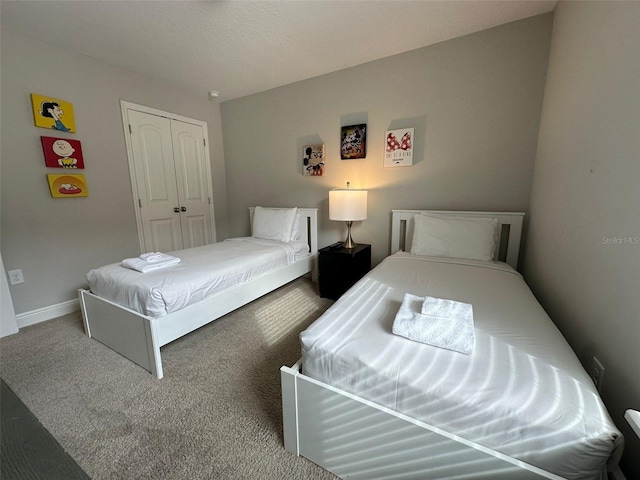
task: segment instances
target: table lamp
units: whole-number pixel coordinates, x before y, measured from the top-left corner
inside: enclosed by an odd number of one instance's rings
[[[348,229],[347,237],[344,243],[344,247],[349,249],[354,248],[357,244],[352,241],[351,230],[352,222],[364,220],[367,218],[367,190],[350,189],[350,183],[347,181],[347,188],[330,190],[329,195],[329,216],[330,220],[341,221],[345,221]]]

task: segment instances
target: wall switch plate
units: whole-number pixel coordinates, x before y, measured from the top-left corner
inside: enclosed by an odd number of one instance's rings
[[[24,283],[24,279],[23,274],[21,269],[18,269],[9,271],[8,272],[10,283],[11,285],[15,285]]]
[[[604,371],[604,367],[600,361],[594,356],[592,361],[592,365],[590,371],[590,375],[597,389],[600,391],[603,381]]]

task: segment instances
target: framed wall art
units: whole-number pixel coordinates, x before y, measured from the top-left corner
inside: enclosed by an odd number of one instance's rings
[[[70,102],[39,94],[32,93],[31,96],[34,119],[35,126],[60,131],[74,133],[76,130],[73,106]]]
[[[324,153],[325,149],[324,144],[319,144],[315,145],[307,145],[303,147],[303,176],[320,176],[324,175],[325,163],[325,157]]]
[[[366,158],[366,124],[358,124],[360,125],[343,126],[341,129],[341,159],[345,160],[350,159]]]
[[[80,174],[47,174],[47,180],[49,185],[51,196],[55,198],[85,197],[88,196],[88,188],[87,188],[84,175]]]
[[[80,141],[76,140],[42,136],[40,136],[44,155],[45,163],[47,167],[55,168],[84,169],[84,163],[81,145]]]
[[[412,166],[413,162],[413,150],[414,128],[406,128],[404,129],[390,130],[385,132],[385,148],[384,167]]]

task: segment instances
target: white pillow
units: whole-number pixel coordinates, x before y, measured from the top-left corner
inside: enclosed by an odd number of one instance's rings
[[[302,217],[301,214],[296,214],[292,230],[291,236],[291,240],[294,241],[299,239],[300,237],[300,225]]]
[[[254,213],[252,231],[252,236],[258,238],[288,242],[292,240],[293,227],[297,213],[297,208],[267,208],[256,206]]]
[[[423,213],[415,216],[414,221],[414,230],[411,249],[411,254],[461,258],[488,261],[493,260],[497,243],[497,219],[491,218],[437,216]]]

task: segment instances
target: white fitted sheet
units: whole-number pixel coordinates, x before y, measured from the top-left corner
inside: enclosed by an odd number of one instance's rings
[[[303,373],[308,376],[562,476],[573,479],[600,478],[610,456],[620,454],[624,439],[611,420],[590,378],[565,340],[539,304],[520,275],[505,264],[419,256],[400,252],[386,259],[343,296],[320,318],[301,334]],[[392,334],[392,325],[405,293],[455,300],[473,305],[476,341],[473,355],[467,355],[413,341]]]
[[[180,258],[182,262],[165,268],[143,273],[124,267],[119,262],[90,270],[86,276],[92,293],[148,316],[157,318],[179,310],[189,305],[205,299],[211,295],[247,281],[259,275],[290,264],[309,255],[309,247],[306,242],[297,241],[288,243],[251,237],[227,239],[223,242],[166,253]]]

